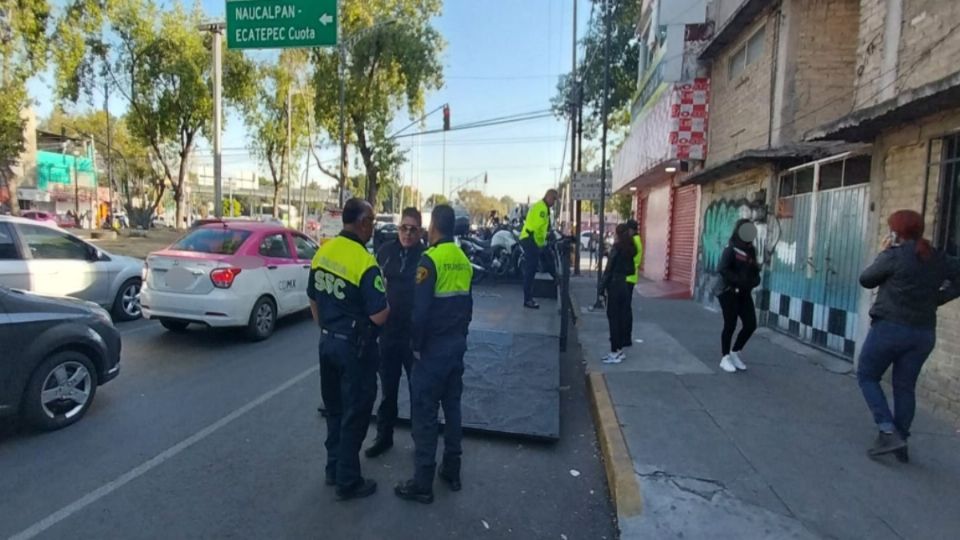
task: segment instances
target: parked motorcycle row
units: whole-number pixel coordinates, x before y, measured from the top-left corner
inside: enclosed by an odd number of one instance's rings
[[[458,243],[473,265],[474,271],[474,283],[478,283],[488,277],[499,281],[521,278],[525,262],[525,253],[520,240],[521,228],[516,224],[507,224],[496,227],[487,227],[471,231],[458,237]],[[540,265],[540,270],[555,276],[559,261],[559,255],[554,245],[562,237],[555,232],[548,237],[548,249],[543,250]]]

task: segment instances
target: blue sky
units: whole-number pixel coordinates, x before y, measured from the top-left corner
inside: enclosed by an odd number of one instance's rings
[[[547,109],[555,90],[557,76],[569,70],[571,60],[572,0],[446,0],[443,15],[434,22],[448,43],[443,55],[446,85],[428,97],[427,111],[449,102],[453,125],[513,114]],[[564,154],[565,124],[552,118],[522,123],[447,133],[446,174],[448,189],[485,172],[489,173],[488,194],[509,195],[517,199],[537,198],[550,186],[555,184]],[[443,151],[442,135],[423,136],[419,154],[413,138],[405,139],[409,161],[403,171],[404,180],[409,183],[412,177],[424,194],[439,192],[441,187]],[[246,154],[247,134],[241,120],[230,115],[224,136],[225,175],[258,168],[257,160]],[[32,81],[31,92],[38,104],[38,114],[45,117],[52,107],[48,76]],[[225,3],[221,0],[204,0],[205,11],[212,17],[223,16]],[[579,31],[582,36],[590,9],[590,0],[578,0]],[[438,114],[429,119],[426,129],[438,129],[443,121]],[[311,179],[331,186],[332,180],[319,174],[310,174]],[[400,128],[410,122],[403,110],[395,122]],[[202,149],[197,157],[198,163],[212,163]],[[333,152],[325,152],[325,157],[336,157]]]

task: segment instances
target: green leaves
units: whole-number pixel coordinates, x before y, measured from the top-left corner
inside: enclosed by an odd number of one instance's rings
[[[396,144],[389,139],[389,128],[396,114],[405,108],[412,118],[422,114],[427,91],[441,88],[443,83],[440,57],[444,44],[442,37],[431,25],[432,18],[440,14],[442,3],[438,0],[344,0],[342,4],[343,42],[346,49],[345,80],[345,95],[348,139],[357,146],[366,171],[367,181],[365,192],[368,201],[376,202],[383,175],[398,176],[395,170],[403,161],[403,156]],[[333,141],[339,139],[339,87],[337,75],[340,60],[338,50],[317,49],[313,54],[317,123]]]

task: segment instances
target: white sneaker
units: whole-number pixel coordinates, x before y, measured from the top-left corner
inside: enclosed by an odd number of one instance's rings
[[[619,351],[617,352],[612,352],[607,354],[602,360],[603,363],[608,364],[620,364],[624,359],[624,355]]]
[[[738,351],[734,351],[729,355],[732,362],[736,369],[743,371],[747,370],[747,367],[742,360],[739,355]]]
[[[722,359],[720,363],[720,368],[724,371],[728,373],[733,373],[737,371],[737,369],[734,365],[730,355],[725,355]]]

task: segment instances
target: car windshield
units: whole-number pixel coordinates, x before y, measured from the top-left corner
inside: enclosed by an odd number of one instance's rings
[[[250,231],[236,230],[217,228],[205,228],[192,231],[173,245],[172,249],[177,250],[226,255],[233,255],[250,235]]]

